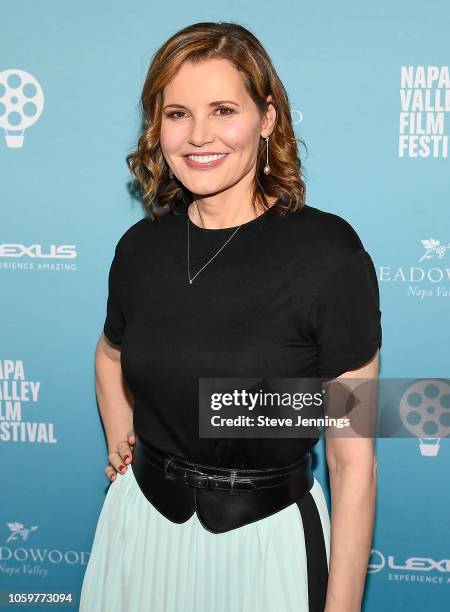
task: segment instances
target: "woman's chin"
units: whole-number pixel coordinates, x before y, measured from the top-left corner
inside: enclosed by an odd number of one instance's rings
[[[224,191],[228,188],[228,186],[211,181],[196,181],[194,182],[188,182],[184,183],[191,193],[196,195],[194,196],[198,198],[202,198],[215,195]]]

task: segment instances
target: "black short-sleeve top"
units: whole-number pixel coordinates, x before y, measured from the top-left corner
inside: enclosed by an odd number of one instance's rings
[[[191,279],[230,237],[236,228],[206,229],[191,222],[184,205],[156,220],[145,217],[128,229],[118,241],[109,274],[109,290],[104,333],[112,342],[121,346],[121,361],[124,377],[134,396],[134,425],[137,435],[162,450],[203,464],[250,469],[277,466],[296,460],[315,445],[318,439],[242,439],[200,438],[198,424],[198,378],[318,377],[332,379],[367,362],[381,346],[382,338],[378,282],[372,260],[352,226],[340,216],[307,205],[282,217],[270,209],[250,222],[244,223],[214,259],[190,283],[188,276],[188,233]]]

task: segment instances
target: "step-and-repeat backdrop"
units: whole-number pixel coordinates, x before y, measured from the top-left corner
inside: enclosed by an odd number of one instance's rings
[[[313,3],[304,1],[201,3],[103,0],[74,2],[19,0],[1,5],[2,36],[0,62],[1,189],[0,216],[0,496],[0,591],[79,592],[99,512],[107,489],[105,441],[95,397],[94,353],[105,315],[108,271],[117,239],[144,214],[141,204],[130,195],[125,157],[136,143],[140,126],[138,99],[151,55],[175,30],[198,21],[236,21],[254,31],[267,49],[289,93],[297,135],[305,141],[309,151],[301,150],[306,175],[308,204],[342,215],[355,227],[376,266],[380,286],[383,330],[380,377],[431,378],[436,384],[417,390],[426,404],[427,389],[448,407],[450,274],[449,155],[450,116],[449,37],[450,7],[445,0],[350,1]],[[376,524],[364,603],[366,612],[406,610],[413,612],[448,610],[450,587],[450,514],[448,420],[442,419],[434,442],[421,439],[413,421],[403,422],[411,438],[378,440],[379,488]],[[329,494],[322,442],[316,448],[316,476]]]

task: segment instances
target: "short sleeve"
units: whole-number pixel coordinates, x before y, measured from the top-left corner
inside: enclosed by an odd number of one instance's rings
[[[333,379],[349,370],[357,369],[370,360],[382,343],[382,334],[379,289],[375,269],[371,258],[365,250],[357,250],[340,262],[328,275],[320,294],[315,314],[317,325],[316,335],[318,342],[319,377]]]
[[[124,276],[122,273],[123,264],[118,244],[115,250],[114,256],[110,267],[108,279],[108,294],[106,311],[106,317],[103,330],[108,339],[115,344],[121,345],[122,339],[126,324],[125,310],[123,297],[125,288],[124,285]]]

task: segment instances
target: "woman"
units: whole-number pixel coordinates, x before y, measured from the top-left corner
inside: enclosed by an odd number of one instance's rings
[[[305,190],[287,95],[265,50],[249,31],[234,23],[198,23],[177,32],[155,53],[142,92],[144,127],[137,149],[126,160],[139,181],[148,215],[125,232],[118,242],[110,271],[107,316],[96,354],[97,394],[108,443],[111,484],[100,515],[81,593],[81,611],[232,612],[256,610],[269,612],[355,612],[360,609],[372,533],[376,479],[376,461],[371,439],[329,438],[326,447],[332,494],[331,525],[322,488],[311,472],[311,450],[318,439],[242,439],[200,438],[198,426],[198,378],[271,377],[376,378],[381,334],[378,288],[373,263],[353,228],[340,217],[305,204]]]

